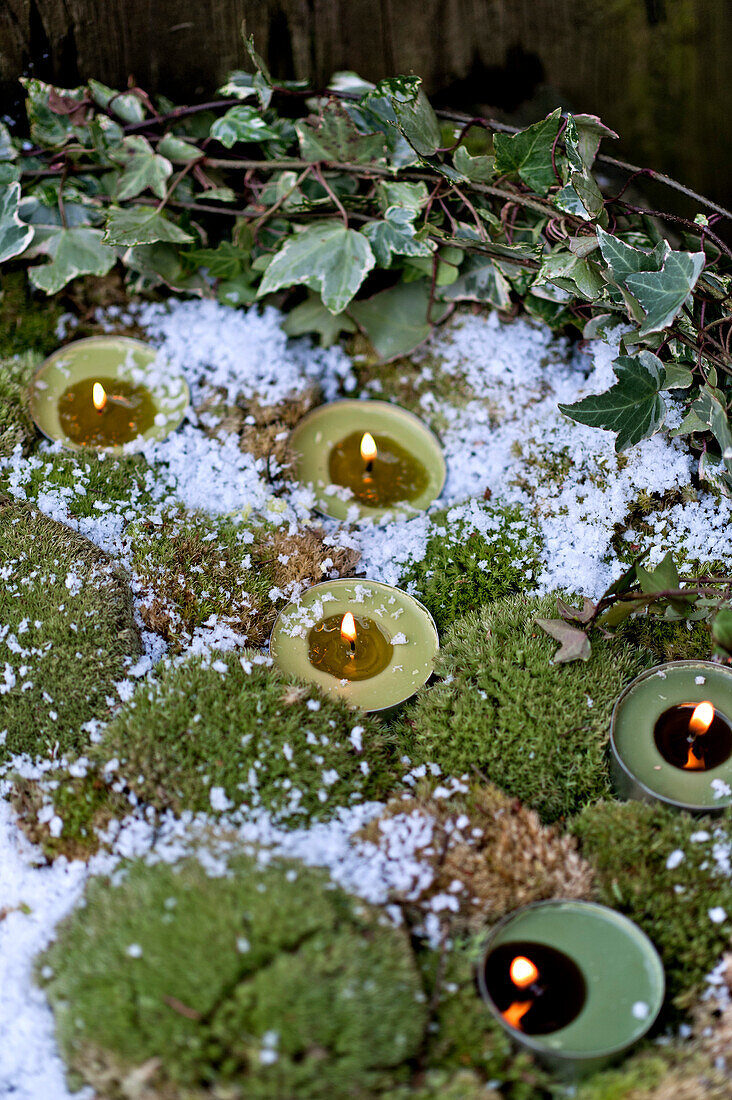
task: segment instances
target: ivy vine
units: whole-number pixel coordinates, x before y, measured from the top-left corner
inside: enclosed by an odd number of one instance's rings
[[[135,86],[120,93],[93,79],[79,89],[58,89],[33,78],[24,80],[31,141],[20,141],[0,124],[0,263],[28,261],[32,287],[52,295],[77,276],[107,274],[118,262],[126,267],[133,291],[162,287],[240,305],[271,297],[288,308],[288,333],[316,332],[325,345],[360,329],[385,361],[409,353],[462,301],[484,303],[510,314],[522,309],[561,332],[571,325],[588,339],[620,324],[622,336],[612,389],[561,409],[576,421],[616,432],[618,451],[659,431],[673,399],[683,403],[683,418],[673,434],[686,436],[699,457],[699,476],[732,496],[732,314],[732,253],[714,226],[730,212],[664,176],[598,154],[600,142],[618,137],[595,116],[557,111],[519,132],[490,120],[433,111],[417,77],[396,77],[373,85],[352,74],[340,74],[320,93],[295,82],[275,83],[249,41],[253,72],[234,72],[212,103],[178,107]],[[627,186],[642,173],[690,195],[701,210],[693,221],[630,203]],[[603,180],[603,165],[627,172],[627,184],[614,195]]]

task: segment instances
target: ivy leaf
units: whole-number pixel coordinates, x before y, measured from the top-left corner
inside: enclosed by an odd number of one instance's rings
[[[693,375],[691,370],[674,362],[667,362],[665,365],[665,372],[666,376],[663,390],[681,389],[685,389],[691,386],[693,379]]]
[[[411,147],[422,157],[432,156],[442,143],[439,123],[426,95],[421,87],[421,79],[414,77],[407,77],[389,81],[383,81],[379,86],[390,85],[392,106],[396,119],[397,126]]]
[[[619,356],[612,365],[618,380],[607,392],[589,396],[572,405],[559,404],[560,411],[579,423],[617,432],[615,450],[619,452],[653,434],[663,423],[666,407],[660,393],[665,381],[665,374],[662,362],[649,351],[640,351],[637,356]]]
[[[53,111],[50,104],[51,92],[66,99],[74,101],[80,105],[84,98],[84,90],[80,88],[74,89],[57,89],[35,78],[21,78],[20,83],[24,86],[26,93],[26,111],[30,127],[31,138],[36,144],[46,147],[58,147],[64,145],[78,133],[68,115],[61,115]]]
[[[463,145],[459,145],[453,155],[453,165],[460,175],[473,182],[484,182],[492,179],[496,176],[495,157],[489,156],[471,156]]]
[[[253,34],[245,39],[245,46],[255,69],[252,81],[253,87],[263,110],[269,106],[273,92],[273,82],[269,71],[265,63],[255,49]]]
[[[4,162],[16,160],[18,153],[13,143],[11,135],[7,127],[4,123],[0,122],[0,162]]]
[[[107,274],[116,262],[115,252],[102,242],[102,234],[100,230],[83,227],[66,228],[58,227],[48,236],[43,251],[52,258],[50,263],[30,268],[29,275],[32,285],[48,294],[54,294],[71,280],[79,275],[92,274],[99,276]]]
[[[652,595],[668,589],[678,589],[681,583],[679,574],[671,553],[667,552],[663,559],[654,570],[648,570],[639,564],[636,567],[636,573],[642,592],[647,595]],[[669,598],[669,602],[677,613],[683,615],[691,608],[694,602],[694,597],[691,593],[689,596]]]
[[[319,335],[321,347],[331,347],[338,339],[341,332],[352,333],[357,332],[357,327],[347,313],[343,312],[334,315],[325,308],[317,294],[309,292],[307,299],[289,312],[282,325],[284,332],[292,337],[315,332]]]
[[[192,272],[184,266],[180,249],[173,244],[160,241],[149,245],[143,245],[129,249],[125,259],[131,271],[139,273],[134,290],[150,290],[162,284],[175,291],[201,296],[205,293],[210,293],[210,287],[199,272]]]
[[[327,161],[345,163],[365,164],[382,161],[386,155],[386,142],[383,133],[362,134],[343,106],[335,100],[329,100],[325,105],[320,117],[295,122],[302,158],[310,162]]]
[[[723,471],[721,479],[727,496],[732,488],[732,431],[727,410],[723,402],[722,395],[716,390],[706,384],[701,390],[699,395],[692,405],[688,416],[694,416],[705,427],[710,428],[721,449]]]
[[[232,279],[238,276],[249,266],[250,256],[250,250],[240,248],[225,240],[214,249],[195,249],[185,253],[186,261],[199,268],[206,268],[210,276],[214,278]]]
[[[489,256],[474,254],[468,256],[462,265],[457,279],[440,293],[440,299],[450,301],[467,301],[486,302],[500,310],[507,310],[510,306],[510,284]]]
[[[583,597],[583,607],[580,609],[571,608],[565,601],[560,598],[557,599],[557,605],[559,613],[563,620],[568,621],[576,621],[585,624],[591,620],[596,610],[596,605],[588,597]]]
[[[592,167],[602,138],[607,137],[618,140],[619,135],[603,123],[598,116],[587,114],[575,114],[573,117],[578,136],[577,145],[580,156],[588,169]]]
[[[712,635],[716,648],[716,655],[721,657],[729,663],[732,658],[732,609],[728,608],[723,608],[717,614],[712,622]]]
[[[120,147],[111,154],[113,160],[125,167],[117,182],[114,196],[120,201],[135,197],[149,188],[156,196],[162,199],[166,193],[166,183],[173,170],[170,161],[154,152],[148,140],[138,135],[125,137]]]
[[[543,120],[514,135],[494,134],[495,167],[498,174],[505,173],[517,174],[527,185],[540,194],[546,194],[549,188],[556,183],[556,177],[552,163],[552,151],[561,123],[561,109],[558,108]]]
[[[584,631],[570,625],[562,619],[548,619],[536,618],[537,625],[553,638],[561,643],[560,648],[555,654],[553,659],[555,663],[566,663],[576,660],[587,661],[591,655],[591,643]]]
[[[383,181],[378,184],[377,189],[380,207],[384,213],[391,207],[399,207],[411,212],[413,220],[427,201],[428,193],[425,182],[414,183],[391,181]]]
[[[597,237],[603,258],[610,268],[615,282],[620,285],[624,284],[628,276],[640,272],[654,272],[659,271],[669,251],[668,246],[665,241],[660,242],[650,253],[629,245],[621,239],[597,227]]]
[[[561,249],[546,257],[537,276],[536,287],[544,283],[549,283],[562,289],[574,296],[578,294],[587,299],[594,300],[604,289],[605,283],[595,262],[589,259],[579,257],[571,252]]]
[[[157,149],[158,154],[175,163],[186,163],[200,158],[204,155],[195,145],[168,133],[158,142]]]
[[[156,210],[140,206],[127,208],[111,207],[108,213],[103,240],[106,244],[116,246],[131,246],[151,244],[160,241],[175,243],[186,243],[194,240],[192,235],[179,227]]]
[[[692,253],[671,251],[666,258],[662,269],[657,272],[641,272],[627,277],[624,284],[639,302],[647,315],[637,335],[641,338],[653,332],[661,331],[669,326],[684,305],[704,268],[705,256],[703,252]]]
[[[250,143],[256,143],[279,137],[277,132],[270,127],[255,107],[243,105],[230,108],[224,115],[215,121],[211,127],[210,136],[218,141],[227,148],[232,148],[237,142]]]
[[[604,200],[599,188],[582,157],[579,146],[579,135],[573,115],[567,117],[564,138],[565,149],[570,168],[570,178],[569,183],[555,200],[559,206],[564,195],[564,202],[576,207],[572,212],[587,220],[601,218],[604,214]]]
[[[360,233],[330,220],[314,224],[287,239],[283,247],[274,257],[268,267],[259,290],[259,297],[283,287],[303,284],[314,290],[319,290],[325,306],[334,314],[341,312],[351,300],[376,261],[367,239]]]
[[[142,103],[138,96],[131,93],[121,93],[91,78],[88,82],[89,90],[95,103],[101,107],[109,110],[125,123],[132,124],[143,121],[145,117],[145,111]]]
[[[353,303],[349,311],[358,323],[383,361],[389,361],[409,353],[426,339],[432,331],[433,324],[438,324],[447,314],[449,307],[434,306],[431,321],[428,315],[430,297],[429,284],[423,280],[416,282],[400,283],[367,299]]]
[[[234,306],[247,305],[253,303],[257,296],[257,289],[254,282],[256,276],[253,271],[249,271],[219,283],[217,290],[217,298],[223,304]]]
[[[20,183],[14,182],[4,189],[0,189],[0,263],[20,254],[29,246],[34,234],[33,227],[23,222],[19,216],[18,211],[20,198]]]
[[[369,241],[379,266],[387,268],[391,265],[393,255],[419,256],[423,257],[430,256],[436,247],[432,242],[417,239],[415,227],[412,223],[414,212],[401,207],[390,207],[386,212],[384,220],[375,220],[368,223],[361,232]]]

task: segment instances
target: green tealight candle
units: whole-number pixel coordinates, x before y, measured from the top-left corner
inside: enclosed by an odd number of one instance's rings
[[[497,924],[490,933],[477,974],[479,990],[493,1016],[517,1044],[531,1052],[565,1078],[573,1079],[594,1071],[626,1051],[650,1030],[665,999],[665,978],[662,963],[653,944],[640,928],[619,912],[594,903],[569,900],[534,903],[516,911]]]
[[[613,710],[610,733],[613,781],[621,797],[661,802],[679,809],[707,813],[721,810],[732,805],[732,670],[712,662],[691,660],[671,662],[646,671],[630,683],[618,699]]]
[[[439,442],[424,424],[410,412],[388,402],[353,400],[342,400],[320,406],[303,419],[292,432],[289,443],[295,456],[298,479],[313,490],[317,508],[326,515],[341,520],[409,516],[426,509],[441,492],[445,481],[446,467]]]
[[[305,591],[299,599],[285,607],[276,620],[270,640],[270,654],[283,673],[315,683],[323,690],[367,711],[386,711],[399,705],[412,696],[430,677],[439,647],[437,631],[429,612],[414,598],[396,588],[378,582],[344,578],[319,584]]]
[[[162,440],[180,425],[189,403],[189,391],[184,379],[158,358],[158,353],[142,341],[120,336],[100,336],[79,340],[59,349],[43,362],[32,382],[29,393],[30,414],[42,433],[70,449],[91,449],[113,453],[132,449],[150,440]]]

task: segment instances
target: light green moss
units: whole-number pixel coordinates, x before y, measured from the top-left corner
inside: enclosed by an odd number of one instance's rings
[[[18,445],[24,454],[29,451],[37,431],[29,414],[26,395],[33,373],[39,362],[39,358],[31,353],[12,359],[4,359],[0,361],[0,457],[10,455]]]
[[[413,743],[408,750],[413,762],[435,762],[448,774],[474,776],[479,773],[538,811],[545,821],[554,821],[610,793],[606,754],[610,713],[614,700],[628,681],[651,662],[651,656],[618,640],[596,640],[591,661],[562,665],[551,663],[557,645],[536,625],[535,618],[556,616],[556,598],[507,597],[457,621],[445,637],[436,668],[443,681],[422,691],[410,715]]]
[[[540,537],[518,507],[507,507],[485,502],[472,501],[465,505],[435,513],[431,518],[425,556],[421,561],[407,564],[398,583],[425,604],[432,615],[441,634],[460,616],[497,598],[532,589],[539,564],[537,556],[541,545]]]
[[[118,698],[114,685],[125,677],[125,657],[138,655],[140,649],[127,582],[103,553],[68,528],[49,519],[30,507],[0,499],[0,731],[8,732],[0,749],[0,761],[17,752],[41,757],[83,745],[88,736],[80,727],[93,718],[105,719],[111,710],[107,698]]]
[[[39,962],[49,998],[55,1013],[59,1041],[76,1083],[105,1084],[103,1095],[116,1095],[120,1079],[152,1058],[160,1060],[157,1081],[165,1098],[216,1095],[252,1100],[279,1098],[357,1100],[404,1080],[422,1039],[426,1013],[425,998],[406,934],[390,926],[378,912],[348,897],[321,873],[296,864],[258,867],[253,859],[233,858],[227,875],[210,879],[194,859],[176,866],[132,864],[118,885],[95,879],[87,890],[86,903],[60,926],[56,942]]]
[[[660,1047],[656,1044],[649,1045],[629,1058],[620,1066],[598,1073],[579,1085],[574,1100],[729,1100],[729,1079],[726,1073],[715,1068],[709,1058],[688,1043],[677,1042]]]
[[[70,774],[67,768],[52,770],[44,774],[43,779],[29,779],[16,775],[11,777],[13,784],[10,797],[21,827],[31,841],[39,845],[49,861],[63,854],[69,859],[86,859],[99,849],[98,831],[104,830],[112,819],[121,819],[132,811],[130,804],[122,791],[112,789],[109,782],[115,780],[115,776],[105,777],[99,769],[90,767],[84,776]],[[60,818],[62,825],[60,833],[50,828],[50,821],[42,810],[49,805],[53,807],[54,816]]]
[[[397,751],[379,722],[319,693],[314,687],[296,684],[257,662],[265,659],[252,652],[219,654],[207,665],[192,657],[176,667],[162,670],[157,684],[142,687],[109,725],[95,758],[117,758],[127,783],[139,798],[159,809],[212,811],[210,789],[222,787],[231,806],[264,807],[281,819],[297,823],[330,814],[335,807],[384,795],[394,784],[391,772]],[[358,753],[348,738],[356,725],[362,728],[363,753]]]
[[[71,516],[79,519],[100,518],[100,506],[112,505],[129,520],[137,515],[141,516],[149,512],[153,503],[152,488],[154,477],[143,456],[116,457],[77,452],[63,452],[54,454],[36,454],[26,458],[19,470],[12,472],[30,502],[37,501],[39,493],[57,494],[62,497]],[[0,486],[9,473],[0,469]]]
[[[629,803],[602,803],[587,808],[571,826],[581,842],[582,853],[596,869],[600,900],[626,913],[641,926],[658,948],[665,965],[668,993],[677,1006],[687,1006],[728,945],[732,923],[732,879],[717,867],[713,847],[718,841],[727,852],[732,841],[732,826],[729,819],[692,817],[655,804]],[[720,907],[730,916],[719,924],[711,921],[708,910]],[[667,865],[668,857],[677,850],[684,854],[681,863],[671,869]]]

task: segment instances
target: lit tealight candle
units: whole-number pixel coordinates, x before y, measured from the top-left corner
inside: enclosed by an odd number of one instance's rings
[[[367,711],[387,711],[411,697],[429,678],[439,646],[436,628],[428,611],[414,598],[398,589],[372,581],[342,578],[313,586],[282,611],[275,622],[270,641],[270,652],[278,667],[285,673],[316,684],[323,690]]]
[[[678,808],[707,812],[722,809],[732,803],[732,671],[713,662],[683,661],[670,663],[645,672],[628,686],[616,703],[611,722],[612,773],[617,791],[622,797],[664,802]]]
[[[296,457],[298,479],[313,489],[319,510],[336,519],[381,518],[386,515],[412,515],[427,508],[442,490],[447,470],[438,440],[413,414],[387,402],[344,400],[320,406],[298,423],[290,438],[290,445]]]
[[[141,341],[125,337],[108,336],[83,339],[59,349],[42,364],[32,382],[29,394],[31,415],[39,429],[46,435],[72,449],[86,448],[114,452],[130,445],[163,439],[180,424],[189,402],[189,391],[184,379],[158,358],[157,353]]]

